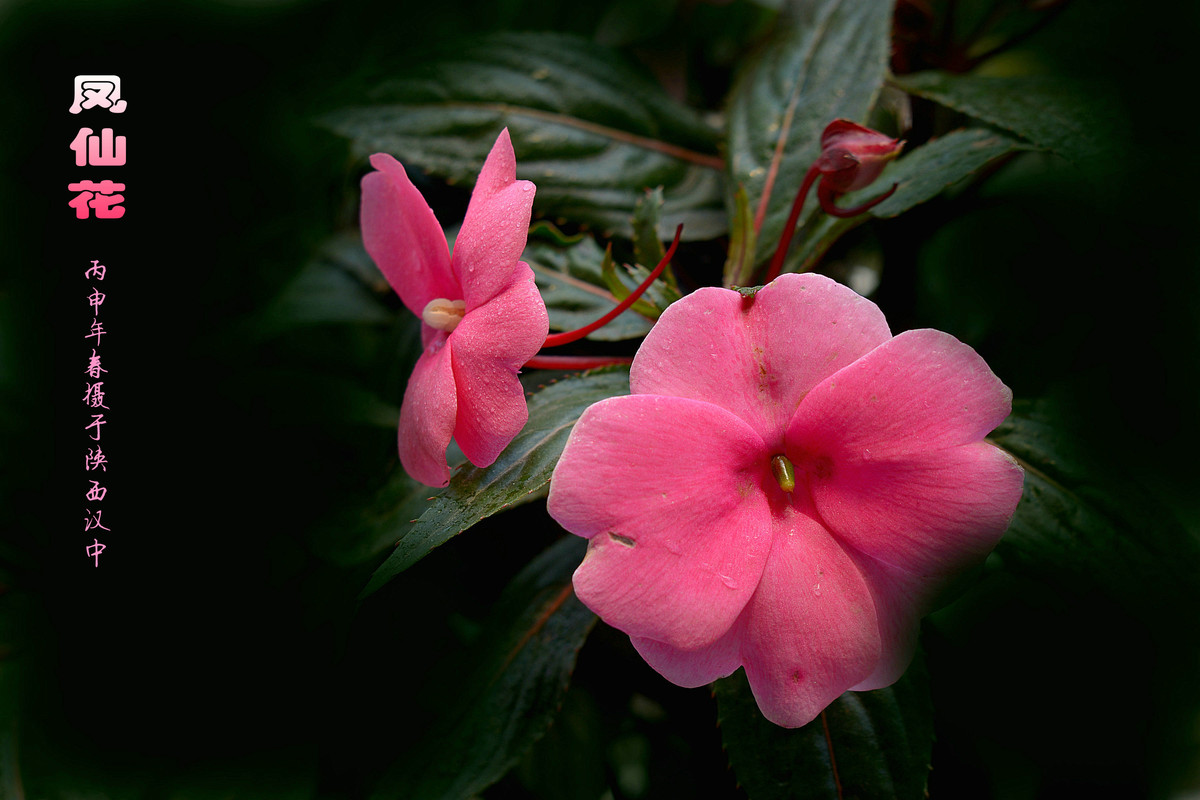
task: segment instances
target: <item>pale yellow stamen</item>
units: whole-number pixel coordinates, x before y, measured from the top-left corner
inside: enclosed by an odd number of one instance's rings
[[[465,300],[450,300],[442,298],[436,298],[428,303],[422,311],[422,320],[431,327],[448,332],[453,331],[465,316]]]

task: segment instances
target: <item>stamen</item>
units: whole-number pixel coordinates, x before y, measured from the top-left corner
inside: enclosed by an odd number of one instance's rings
[[[465,316],[465,300],[450,300],[442,298],[436,298],[428,303],[423,310],[421,316],[423,321],[428,325],[436,329],[450,332],[454,330]]]
[[[795,487],[795,479],[794,468],[792,464],[786,456],[780,454],[772,457],[771,462],[772,473],[783,491],[787,493],[792,493]]]
[[[795,198],[780,241],[770,263],[764,282],[769,283],[779,276],[805,200],[813,183],[821,174],[816,162],[807,173]]]

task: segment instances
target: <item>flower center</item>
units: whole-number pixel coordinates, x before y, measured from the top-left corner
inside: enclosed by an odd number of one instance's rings
[[[792,493],[795,488],[795,475],[793,465],[785,455],[780,454],[772,457],[771,462],[771,466],[773,475],[783,491],[788,494]]]
[[[436,298],[428,303],[423,310],[421,316],[423,321],[431,327],[448,332],[453,331],[462,320],[465,315],[465,300],[450,300],[442,298]]]

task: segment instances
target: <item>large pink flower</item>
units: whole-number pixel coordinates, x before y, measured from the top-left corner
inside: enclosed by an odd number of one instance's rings
[[[440,224],[397,160],[386,154],[374,154],[369,161],[378,170],[363,177],[361,223],[365,247],[407,308],[422,319],[423,351],[408,382],[399,419],[399,449],[403,467],[416,479],[430,486],[446,486],[451,478],[445,455],[452,436],[472,464],[490,466],[526,423],[528,412],[517,372],[541,347],[548,333],[548,316],[529,265],[519,260],[526,243],[534,191],[532,182],[515,180],[515,157],[507,129],[500,134],[480,173],[451,256]]]
[[[878,306],[824,276],[786,274],[759,291],[752,301],[731,290],[705,287],[670,306],[647,337],[631,367],[631,394],[591,405],[573,429],[552,479],[548,510],[566,529],[590,540],[586,557],[573,578],[577,596],[606,622],[627,633],[648,663],[671,682],[698,687],[743,666],[763,715],[782,726],[801,727],[844,691],[878,688],[896,681],[911,659],[918,623],[953,576],[982,561],[1004,532],[1022,491],[1022,471],[1007,454],[982,440],[1010,411],[1011,393],[972,349],[941,331],[915,330],[893,337]]]

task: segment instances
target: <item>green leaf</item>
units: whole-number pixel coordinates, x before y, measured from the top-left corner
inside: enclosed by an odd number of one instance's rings
[[[664,203],[661,187],[647,191],[637,204],[632,222],[634,233],[634,250],[635,262],[645,267],[647,275],[662,261],[666,254],[660,226],[661,210]],[[661,274],[662,285],[669,288],[675,300],[680,296],[672,265],[668,263]]]
[[[739,186],[734,196],[735,208],[731,230],[727,260],[723,269],[723,283],[724,287],[743,286],[753,278],[756,237],[753,225],[753,214],[744,187]]]
[[[632,222],[634,233],[633,238],[635,262],[645,268],[645,278],[654,269],[665,256],[665,249],[661,238],[660,227],[661,210],[664,202],[661,187],[647,191],[637,204]],[[657,294],[660,302],[655,303],[660,313],[672,302],[681,297],[671,264],[668,263],[661,274],[655,293],[649,294],[652,300]],[[638,284],[644,279],[640,278]]]
[[[314,553],[342,567],[360,564],[376,557],[395,543],[399,532],[412,525],[425,510],[434,490],[414,480],[397,464],[385,485],[363,503],[352,503],[338,515],[314,528],[311,538]]]
[[[793,199],[808,168],[820,153],[820,134],[835,118],[865,119],[884,81],[890,47],[892,0],[823,0],[807,3],[793,3],[793,13],[740,73],[732,90],[728,119],[729,176],[726,207],[736,209],[735,187],[744,186],[757,223],[759,243],[773,247],[780,237]],[[768,259],[770,250],[756,254],[756,264]]]
[[[613,0],[597,26],[596,40],[612,46],[628,46],[652,37],[669,28],[679,0]]]
[[[1025,470],[1024,493],[1008,530],[988,565],[1028,577],[1078,599],[1087,600],[1099,591],[1128,608],[1142,611],[1142,618],[1155,618],[1165,610],[1200,606],[1200,544],[1169,511],[1139,488],[1097,467],[1097,459],[1083,450],[1058,411],[1049,402],[1016,402],[1013,414],[988,438],[1014,456]]]
[[[602,273],[605,284],[614,297],[619,301],[624,301],[641,282],[634,275],[635,266],[625,265],[623,270],[619,271],[611,255],[611,247],[606,251],[602,266]],[[649,318],[657,319],[662,309],[657,307],[649,300],[650,288],[630,306],[630,310]],[[648,271],[643,271],[642,278],[648,277]],[[630,280],[624,280],[622,275],[628,276]]]
[[[877,196],[895,184],[899,186],[893,195],[868,212],[877,219],[894,217],[936,196],[949,187],[971,176],[995,159],[1012,152],[1028,149],[1026,145],[1002,133],[981,129],[965,129],[951,132],[929,142],[886,166],[882,174],[873,185],[849,194],[839,201],[839,205],[850,207]]]
[[[726,231],[722,204],[722,161],[716,154],[717,135],[696,113],[672,100],[661,88],[613,52],[582,38],[555,33],[499,33],[456,44],[453,49],[415,60],[413,69],[377,88],[371,105],[347,108],[324,117],[323,124],[352,140],[354,152],[361,157],[377,151],[389,152],[405,163],[455,182],[472,183],[500,130],[508,127],[516,151],[518,176],[536,183],[535,211],[592,225],[630,238],[633,208],[645,189],[664,186],[663,223],[671,229],[683,222],[688,239],[709,239]]]
[[[1127,126],[1118,106],[1097,90],[1062,78],[1049,76],[997,77],[927,71],[893,78],[892,82],[904,90],[1015,134],[1038,148],[1048,150],[1076,162],[1089,161],[1101,156],[1113,147],[1113,137]]]
[[[562,704],[578,652],[597,618],[572,594],[571,575],[582,559],[587,541],[574,536],[566,536],[529,564],[506,589],[484,626],[486,638],[462,660],[462,691],[455,696],[433,730],[421,740],[426,744],[406,754],[387,772],[372,797],[450,800],[470,797],[500,779],[549,727]]]
[[[656,320],[667,307],[681,298],[680,294],[664,277],[669,269],[669,265],[660,276],[654,282],[649,285],[639,300],[631,307],[635,309],[641,307],[646,309],[645,314]],[[628,284],[624,291],[625,296],[650,277],[652,269],[638,264],[623,266],[624,277],[619,278],[623,283],[628,275]]]
[[[421,559],[434,549],[478,522],[506,508],[542,497],[548,490],[549,480],[573,425],[588,406],[608,397],[628,394],[629,370],[618,368],[592,372],[552,384],[529,399],[529,423],[490,467],[482,468],[468,465],[454,475],[449,486],[439,492],[417,521],[407,530],[399,531],[395,550],[371,577],[360,597],[366,597]]]
[[[843,798],[924,800],[933,743],[933,713],[928,676],[919,654],[903,677],[893,686],[869,692],[846,692],[825,709],[824,714],[800,729],[784,729],[763,718],[742,671],[714,683],[719,723],[733,772],[751,800],[839,800]]]
[[[571,235],[566,234],[559,228],[547,220],[534,220],[530,226],[528,238],[530,242],[541,241],[556,245],[560,247],[566,247],[577,244],[587,238],[587,233],[581,232]]]
[[[568,248],[555,247],[541,242],[531,242],[522,257],[534,270],[536,282],[547,308],[551,330],[560,331],[575,330],[593,322],[612,310],[619,301],[604,287],[603,266],[605,255],[593,238],[588,237]],[[652,322],[631,308],[606,325],[588,335],[588,339],[599,341],[621,341],[641,337],[650,331]]]
[[[785,264],[785,271],[806,271],[813,268],[833,243],[850,230],[874,218],[891,218],[933,198],[948,188],[970,177],[991,162],[1009,153],[1031,149],[1028,145],[1003,133],[981,128],[954,131],[932,140],[891,162],[872,185],[846,195],[837,201],[840,207],[854,207],[880,195],[894,184],[898,187],[893,195],[867,212],[851,218],[834,217],[821,212],[815,201],[810,198],[811,207]]]
[[[659,233],[661,211],[664,201],[661,187],[646,191],[636,204],[632,221],[635,261],[640,264],[652,268],[662,260],[665,252]]]

